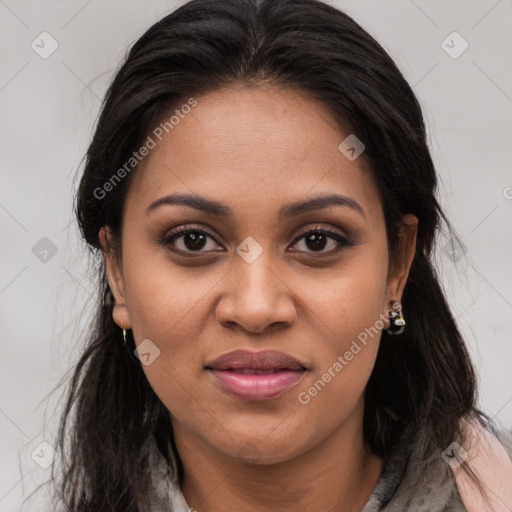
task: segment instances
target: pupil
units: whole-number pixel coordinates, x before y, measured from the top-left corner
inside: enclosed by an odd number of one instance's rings
[[[306,240],[306,244],[307,244],[309,249],[314,250],[321,250],[325,248],[326,237],[324,234],[320,233],[316,233],[309,235]],[[312,244],[308,242],[312,241]]]
[[[196,232],[191,232],[184,235],[184,242],[187,248],[191,250],[204,248],[205,238],[204,234]]]

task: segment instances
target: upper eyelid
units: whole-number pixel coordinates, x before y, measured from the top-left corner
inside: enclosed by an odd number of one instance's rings
[[[176,227],[166,232],[162,238],[177,237],[182,235],[188,232],[194,232],[192,231],[202,232],[214,239],[216,243],[219,243],[217,239],[212,230],[208,227],[198,226],[186,224],[186,225]]]
[[[345,234],[340,232],[335,229],[322,224],[315,224],[317,225],[310,226],[300,231],[294,239],[294,242],[305,235],[309,234],[311,232],[319,231],[323,231],[330,235],[331,234],[336,235],[343,238],[347,238]]]

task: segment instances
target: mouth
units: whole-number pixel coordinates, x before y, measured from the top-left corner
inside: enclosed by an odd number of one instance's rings
[[[253,401],[266,400],[280,396],[301,380],[308,370],[301,362],[289,355],[278,351],[268,350],[270,351],[253,352],[242,350],[226,354],[209,363],[205,368],[212,377],[215,384],[224,392],[235,398],[246,401]]]

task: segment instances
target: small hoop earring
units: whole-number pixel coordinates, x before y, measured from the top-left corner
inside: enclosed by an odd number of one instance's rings
[[[405,329],[406,322],[402,314],[401,304],[397,301],[393,301],[392,305],[392,309],[389,315],[390,327],[386,329],[386,332],[391,335],[395,335],[402,334]]]
[[[126,330],[123,328],[122,327],[124,344],[126,347]],[[121,327],[122,325],[122,323],[120,319]],[[118,314],[119,317],[122,315]]]

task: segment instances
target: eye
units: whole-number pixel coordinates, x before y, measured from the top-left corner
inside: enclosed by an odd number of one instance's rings
[[[345,237],[341,234],[321,226],[317,226],[300,235],[295,241],[293,246],[294,248],[298,241],[303,241],[306,248],[311,250],[299,250],[296,252],[305,252],[311,254],[317,253],[326,254],[331,254],[339,252],[344,248],[351,245]],[[332,246],[328,250],[324,250],[328,245]],[[332,242],[329,244],[329,240]]]
[[[208,246],[208,238],[209,238],[216,242],[212,233],[208,230],[204,228],[199,229],[189,226],[185,226],[178,228],[174,228],[158,241],[165,246],[170,246],[180,252],[207,252],[214,249],[214,247],[207,248],[205,251],[201,250]]]

